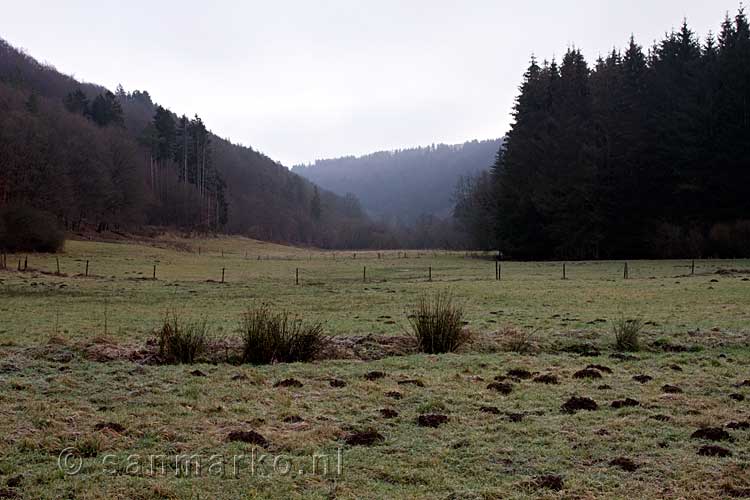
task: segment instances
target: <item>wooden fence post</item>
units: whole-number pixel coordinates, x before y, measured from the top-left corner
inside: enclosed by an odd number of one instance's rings
[[[567,279],[566,272],[566,263],[563,263],[562,274],[562,279],[565,280]]]
[[[222,272],[221,283],[224,283],[225,281],[225,268],[222,268]]]
[[[57,269],[56,273],[59,277],[60,273],[60,268],[59,257],[56,257],[56,269]]]
[[[428,279],[431,283],[432,279],[432,269],[430,265],[428,268],[428,274],[429,272]]]
[[[295,280],[295,284],[298,285],[299,285],[299,268],[296,268]]]
[[[629,273],[628,264],[629,263],[625,262],[624,267],[624,279],[629,279]]]
[[[363,266],[363,283],[366,283],[367,279],[366,278],[366,270],[367,270],[366,266]]]
[[[153,270],[152,279],[155,280],[156,280],[156,264],[153,265]]]
[[[695,261],[693,258],[691,266],[691,276],[694,276],[695,274]]]
[[[89,269],[89,260],[86,260],[85,271],[85,277],[88,277]]]

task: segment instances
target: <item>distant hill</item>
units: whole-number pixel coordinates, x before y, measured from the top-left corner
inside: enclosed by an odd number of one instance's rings
[[[212,133],[197,115],[187,119],[153,102],[147,91],[117,89],[114,93],[99,85],[79,82],[38,61],[0,38],[0,211],[11,206],[29,206],[49,212],[69,229],[88,227],[101,231],[152,226],[174,227],[190,231],[237,233],[264,240],[327,247],[361,247],[382,245],[382,232],[375,230],[355,199],[323,190],[252,148],[235,144]]]
[[[389,222],[413,223],[420,215],[429,214],[444,218],[450,216],[454,205],[452,198],[456,184],[460,177],[488,170],[493,163],[503,139],[475,141],[457,145],[441,144],[394,151],[382,151],[359,157],[352,156],[334,159],[317,160],[314,164],[294,166],[292,171],[323,187],[341,195],[351,193],[358,198],[367,212],[377,218],[384,218]]]

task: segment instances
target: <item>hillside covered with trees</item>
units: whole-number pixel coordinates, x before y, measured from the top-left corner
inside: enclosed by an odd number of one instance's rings
[[[392,224],[413,225],[422,217],[431,215],[441,218],[450,218],[453,205],[453,192],[456,184],[461,177],[472,176],[489,169],[494,162],[501,140],[473,141],[452,146],[443,144],[392,151],[382,151],[359,157],[350,156],[334,159],[318,160],[312,164],[294,166],[293,171],[323,187],[341,195],[351,193],[361,201],[363,207],[369,214]]]
[[[477,247],[500,249],[507,255],[519,258],[572,258],[750,256],[750,29],[743,9],[733,18],[727,17],[718,34],[699,40],[686,23],[647,50],[631,39],[624,52],[613,51],[590,66],[578,49],[569,49],[560,62],[531,60],[513,110],[515,120],[491,172],[473,178],[459,188],[455,214]]]
[[[52,214],[67,230],[135,230],[148,226],[173,227],[188,231],[238,233],[261,239],[336,248],[381,246],[386,235],[370,222],[354,197],[342,197],[321,189],[255,150],[234,144],[213,134],[199,116],[181,116],[153,102],[147,91],[126,91],[120,87],[114,93],[97,85],[81,83],[0,40],[0,211],[16,214],[19,206]]]

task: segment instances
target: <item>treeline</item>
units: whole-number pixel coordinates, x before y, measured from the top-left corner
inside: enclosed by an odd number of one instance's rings
[[[382,151],[358,157],[351,156],[333,159],[318,160],[310,165],[300,165],[293,167],[293,171],[329,190],[341,194],[352,193],[361,201],[364,209],[372,216],[394,226],[412,226],[426,217],[450,218],[453,205],[452,197],[455,184],[460,177],[473,175],[490,169],[502,140],[498,139],[479,141],[475,140],[456,145],[441,144],[393,151]]]
[[[727,17],[718,35],[699,40],[686,23],[645,52],[632,38],[624,53],[615,51],[599,59],[591,69],[578,49],[570,49],[560,63],[531,60],[514,107],[514,124],[491,172],[459,185],[455,215],[477,247],[498,249],[517,258],[570,258],[750,256],[750,31],[746,14],[742,10],[733,18]]]
[[[0,212],[15,212],[18,207],[47,211],[69,230],[138,230],[146,226],[174,227],[189,231],[238,233],[265,240],[335,248],[361,248],[377,246],[393,238],[371,222],[354,197],[341,197],[313,185],[261,153],[214,135],[199,117],[180,116],[154,103],[146,90],[127,92],[120,87],[113,93],[97,85],[81,83],[39,62],[0,39]]]

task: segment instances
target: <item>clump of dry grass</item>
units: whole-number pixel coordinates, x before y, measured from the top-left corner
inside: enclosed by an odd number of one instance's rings
[[[527,354],[533,352],[535,348],[533,340],[536,331],[531,331],[526,329],[522,329],[514,327],[505,327],[499,330],[500,335],[505,341],[507,350],[520,354]]]
[[[431,296],[425,295],[421,296],[408,318],[413,334],[417,341],[419,351],[431,354],[453,352],[470,339],[470,333],[462,329],[463,308],[454,304],[451,292],[440,292]]]
[[[242,358],[244,362],[255,364],[267,364],[277,362],[291,362],[310,361],[324,347],[328,340],[323,331],[322,323],[304,324],[301,319],[291,317],[288,311],[274,311],[267,303],[248,309],[243,315],[240,326],[240,330],[242,338],[243,352]]]
[[[167,314],[158,335],[159,349],[159,355],[166,363],[179,363],[190,364],[194,363],[197,357],[205,351],[209,340],[208,328],[205,320],[193,321],[181,321],[176,313]]]
[[[612,328],[615,338],[615,349],[619,351],[630,352],[640,350],[640,334],[645,324],[639,319],[627,319],[622,316],[614,321]]]

